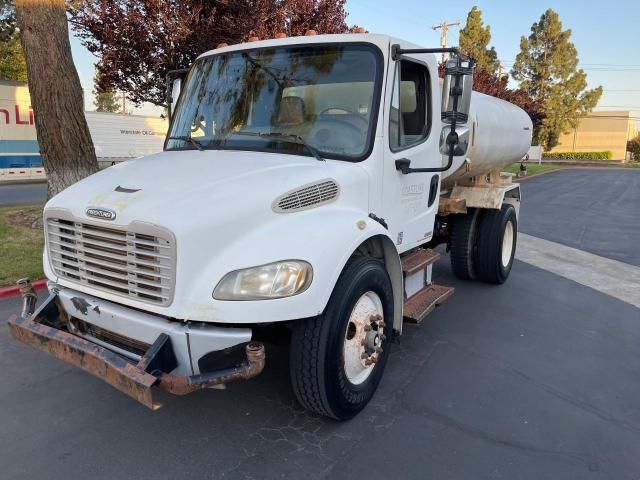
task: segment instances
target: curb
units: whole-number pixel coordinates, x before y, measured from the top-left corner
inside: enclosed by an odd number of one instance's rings
[[[531,178],[535,178],[544,175],[572,168],[573,167],[560,167],[560,168],[544,171],[539,173],[524,177],[520,178],[514,178],[515,183],[516,182],[520,182]]]
[[[6,287],[0,287],[0,299],[3,299],[18,296],[20,295],[20,291],[18,286],[10,286]],[[46,289],[47,285],[47,279],[40,279],[32,282],[33,287],[37,290],[41,290]]]
[[[14,185],[43,184],[47,184],[47,179],[34,179],[27,178],[23,179],[17,179],[3,180],[5,179],[0,180],[0,186],[5,185]]]

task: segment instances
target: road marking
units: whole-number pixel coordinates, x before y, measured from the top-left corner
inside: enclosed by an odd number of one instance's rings
[[[566,278],[611,296],[640,308],[640,268],[626,263],[610,259],[570,247],[519,232],[516,259]]]

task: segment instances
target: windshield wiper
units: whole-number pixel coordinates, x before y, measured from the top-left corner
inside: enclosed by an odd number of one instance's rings
[[[239,130],[241,131],[231,132],[231,135],[239,135],[252,136],[271,139],[284,141],[300,145],[306,148],[314,157],[317,161],[326,161],[319,153],[317,149],[309,144],[302,136],[294,134],[289,134],[277,132],[259,132],[245,131]]]
[[[204,146],[199,141],[195,139],[190,136],[170,136],[169,135],[168,140],[180,140],[185,141],[190,143],[198,149],[198,150],[203,151],[205,150]]]

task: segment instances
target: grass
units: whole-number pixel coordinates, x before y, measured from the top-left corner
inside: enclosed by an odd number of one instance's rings
[[[527,176],[529,176],[548,171],[556,170],[562,168],[567,168],[564,166],[559,165],[531,164],[527,164]],[[504,171],[515,174],[519,172],[520,164],[516,163],[509,166],[504,169]]]
[[[565,164],[561,165],[539,164],[535,163],[527,164],[527,176],[531,176],[539,173],[565,168],[563,169],[574,168],[585,168],[578,165]],[[607,161],[603,161],[602,165],[589,165],[587,168],[640,168],[640,162],[631,162],[620,164],[606,164]],[[520,163],[515,163],[503,169],[503,171],[515,174],[519,172]]]
[[[41,215],[42,206],[31,206],[29,207],[6,207],[0,208],[0,287],[14,284],[17,279],[28,276],[34,279],[43,278],[42,262],[43,240],[42,228],[32,228],[31,223]]]

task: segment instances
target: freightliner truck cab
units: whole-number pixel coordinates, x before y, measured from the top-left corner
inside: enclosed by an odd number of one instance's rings
[[[509,274],[515,249],[520,192],[498,169],[521,158],[529,146],[532,122],[524,112],[505,102],[472,92],[473,62],[451,49],[444,80],[439,79],[436,56],[442,49],[425,49],[385,35],[349,34],[274,39],[218,48],[200,56],[187,71],[172,72],[168,79],[170,126],[163,153],[113,166],[69,187],[47,203],[44,212],[45,239],[44,265],[50,297],[34,312],[35,296],[28,280],[23,281],[24,309],[9,324],[14,337],[92,373],[150,408],[159,408],[151,390],[158,387],[179,395],[258,375],[267,361],[263,339],[288,329],[291,335],[279,335],[290,344],[290,378],[298,401],[308,409],[338,419],[348,419],[360,411],[374,395],[393,345],[406,320],[418,323],[454,290],[431,282],[433,266],[440,255],[431,248],[446,243],[456,276],[502,284]]]

